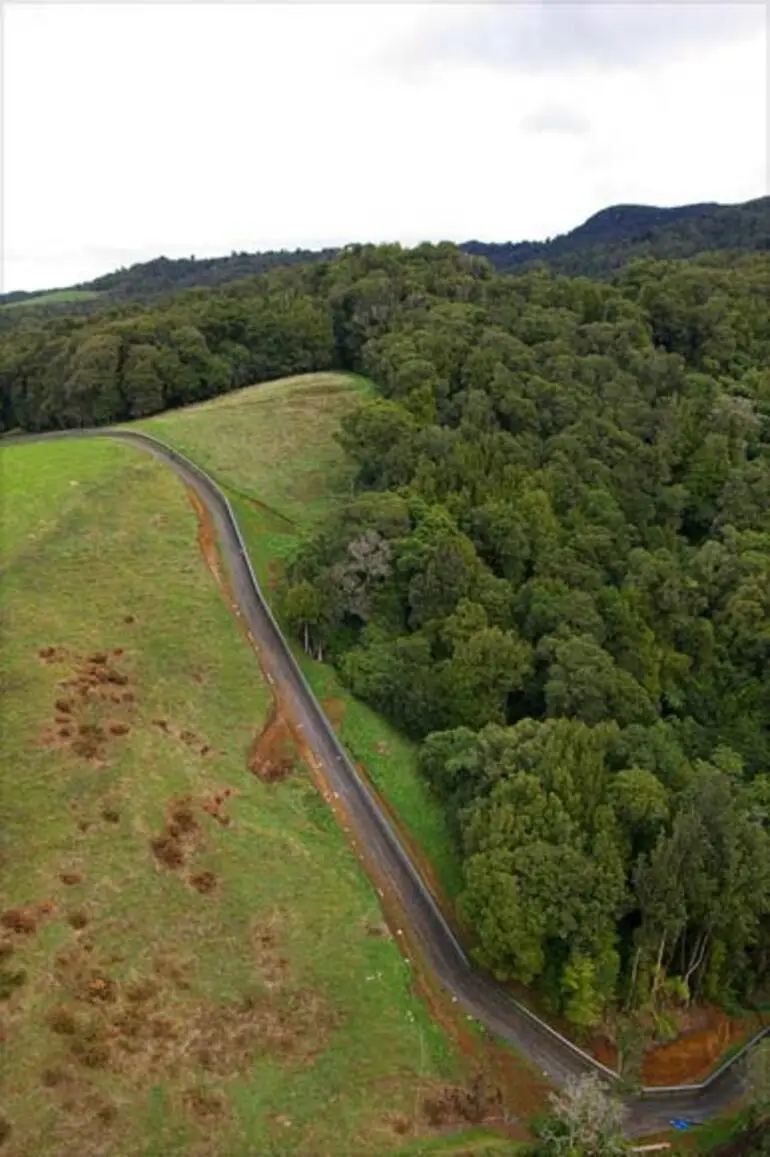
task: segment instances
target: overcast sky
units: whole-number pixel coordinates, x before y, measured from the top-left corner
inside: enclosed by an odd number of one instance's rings
[[[4,8],[4,290],[63,286],[153,256],[215,255],[236,250],[333,246],[355,240],[536,240],[568,230],[599,209],[620,201],[669,205],[700,201],[736,202],[768,193],[768,74],[767,7],[764,2],[591,3],[423,4],[412,3],[94,4],[16,2]]]

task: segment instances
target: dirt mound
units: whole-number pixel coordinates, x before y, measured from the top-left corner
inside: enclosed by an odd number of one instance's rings
[[[502,1099],[500,1089],[491,1083],[483,1070],[479,1070],[467,1086],[446,1086],[430,1094],[423,1099],[421,1108],[427,1123],[433,1128],[462,1123],[479,1124],[489,1116],[499,1111]]]
[[[116,648],[111,652],[97,650],[80,657],[70,655],[64,648],[46,647],[37,652],[46,663],[68,664],[71,675],[61,680],[54,701],[54,720],[44,729],[39,742],[43,747],[68,749],[75,755],[97,766],[106,766],[109,744],[130,734],[131,726],[125,715],[136,701],[135,691],[131,689],[129,675],[117,666],[115,660],[123,655],[123,648]],[[122,714],[116,715],[114,707],[122,708]],[[106,713],[108,703],[111,707],[109,718]]]
[[[177,727],[171,724],[167,719],[160,717],[152,718],[151,724],[164,734],[179,741],[202,757],[214,757],[216,753],[209,743],[190,729]]]
[[[149,840],[152,853],[162,866],[181,875],[193,889],[201,895],[207,895],[214,891],[218,883],[215,873],[209,870],[192,871],[192,861],[204,844],[205,834],[199,821],[206,815],[224,827],[229,827],[232,819],[222,811],[224,805],[235,793],[231,788],[225,787],[196,801],[188,794],[169,801],[166,811],[166,819],[163,830]]]
[[[173,870],[182,868],[193,854],[200,835],[200,827],[195,817],[191,796],[186,795],[171,801],[167,809],[167,815],[164,830],[150,840],[150,847],[157,860],[166,868]]]
[[[18,935],[31,935],[35,933],[41,921],[55,910],[55,905],[48,901],[37,904],[8,909],[0,915],[0,927]]]
[[[0,924],[5,928],[15,933],[27,935],[34,933],[37,929],[37,913],[32,909],[16,908],[5,911],[0,917]]]
[[[272,990],[284,986],[287,982],[290,970],[289,960],[280,952],[280,930],[285,917],[279,908],[252,927],[252,940],[254,947],[254,958],[256,966],[266,988]]]
[[[224,1005],[192,997],[186,964],[169,956],[156,961],[155,975],[118,979],[79,944],[57,954],[55,1002],[44,1019],[49,1031],[58,1037],[76,1066],[40,1079],[51,1089],[85,1070],[104,1069],[124,1074],[141,1085],[164,1076],[179,1076],[198,1067],[221,1078],[246,1072],[258,1055],[269,1053],[292,1063],[303,1063],[315,1057],[339,1019],[321,996],[311,990],[292,986],[287,971],[272,989],[258,988]]]
[[[217,879],[214,873],[210,871],[205,871],[193,874],[190,878],[190,883],[195,890],[202,894],[210,894],[215,888],[217,883]]]
[[[67,917],[67,921],[73,929],[79,931],[85,928],[88,923],[88,916],[84,909],[80,908],[75,908],[68,912]]]
[[[50,645],[38,649],[38,655],[41,660],[49,665],[65,663],[68,658],[68,654],[65,648],[57,646]]]
[[[219,824],[224,827],[230,826],[232,818],[223,811],[224,804],[237,793],[231,787],[225,787],[203,798],[201,804],[202,810],[212,817]]]
[[[292,774],[299,754],[293,731],[285,714],[279,707],[274,707],[262,732],[254,742],[249,754],[248,764],[249,770],[264,782],[271,784],[281,782]]]

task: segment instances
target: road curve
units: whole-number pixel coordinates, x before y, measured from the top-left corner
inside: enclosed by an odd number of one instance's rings
[[[148,435],[127,430],[91,429],[5,437],[0,445],[67,438],[107,437],[145,449],[171,467],[196,493],[214,521],[238,610],[258,643],[264,668],[281,688],[332,791],[342,799],[357,836],[377,870],[385,874],[409,917],[411,938],[418,943],[423,956],[444,986],[468,1013],[536,1065],[558,1087],[569,1078],[594,1072],[611,1085],[618,1081],[617,1074],[574,1045],[516,1001],[492,977],[474,968],[379,804],[345,752],[295,660],[258,586],[236,518],[225,495],[206,473],[176,451]],[[667,1128],[672,1117],[702,1122],[727,1108],[746,1089],[745,1049],[701,1084],[668,1089],[648,1088],[625,1100],[627,1134],[638,1137]]]

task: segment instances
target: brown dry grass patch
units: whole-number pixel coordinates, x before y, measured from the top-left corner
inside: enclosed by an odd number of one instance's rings
[[[183,1091],[182,1100],[185,1107],[198,1121],[207,1122],[219,1121],[227,1111],[227,1101],[223,1094],[219,1092],[199,1087],[195,1087]]]
[[[288,959],[282,954],[280,947],[280,927],[284,918],[281,910],[276,910],[268,917],[252,926],[251,935],[255,963],[266,987],[271,990],[285,985],[288,981],[290,967]]]
[[[216,754],[213,748],[206,740],[189,729],[176,727],[163,717],[156,717],[151,720],[151,725],[169,737],[179,741],[202,757],[209,757]]]
[[[486,1119],[499,1113],[502,1103],[502,1096],[499,1087],[490,1081],[486,1071],[479,1069],[467,1086],[447,1085],[433,1091],[423,1098],[421,1110],[427,1124],[433,1129],[442,1128],[451,1124],[479,1124]]]
[[[321,701],[321,705],[327,717],[335,729],[339,728],[343,721],[345,716],[347,706],[345,700],[340,698],[326,698]]]
[[[223,827],[231,826],[231,817],[225,813],[223,809],[227,801],[239,793],[229,787],[222,787],[203,797],[201,804],[201,809]]]
[[[324,1046],[339,1019],[326,1001],[312,990],[293,986],[272,930],[258,929],[256,935],[262,946],[262,959],[274,958],[273,974],[281,977],[271,990],[259,986],[231,1003],[220,1004],[192,995],[187,979],[188,965],[169,954],[156,961],[155,973],[118,980],[76,944],[57,956],[57,1002],[44,1017],[47,1029],[65,1045],[71,1068],[45,1070],[40,1082],[54,1088],[79,1072],[103,1069],[126,1077],[132,1085],[146,1086],[148,1081],[182,1076],[196,1067],[221,1078],[246,1073],[256,1057],[266,1055],[295,1065],[310,1062]],[[191,1111],[204,1112],[204,1105],[189,1104]]]

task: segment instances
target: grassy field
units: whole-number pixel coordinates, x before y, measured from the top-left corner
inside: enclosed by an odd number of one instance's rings
[[[143,429],[171,442],[233,490],[250,497],[291,522],[305,526],[320,517],[342,495],[350,491],[351,474],[333,437],[342,415],[360,398],[373,390],[365,379],[352,375],[321,373],[284,379],[236,391],[210,402],[168,413],[141,423]]]
[[[229,494],[262,587],[269,596],[278,570],[294,551],[298,542],[334,504],[350,492],[350,472],[333,437],[342,415],[361,397],[370,395],[372,388],[366,380],[351,375],[317,374],[292,378],[242,390],[208,403],[169,414],[138,424],[184,452],[211,472]],[[350,753],[364,768],[429,861],[444,894],[455,897],[460,887],[460,871],[442,809],[416,771],[416,746],[399,734],[383,719],[347,692],[331,667],[296,653],[317,696],[333,705],[329,715]]]
[[[5,513],[2,543],[3,608],[2,821],[0,828],[0,1143],[12,1157],[234,1157],[303,1154],[362,1157],[399,1150],[451,1153],[453,1145],[431,1150],[430,1139],[453,1124],[451,1087],[466,1080],[466,1063],[412,992],[409,969],[384,927],[375,894],[301,762],[283,783],[266,784],[248,770],[248,754],[268,715],[271,701],[257,663],[200,555],[196,514],[172,471],[133,448],[98,441],[0,448]],[[393,767],[410,764],[391,735]]]
[[[92,300],[103,296],[100,292],[92,290],[62,289],[40,294],[17,301],[5,304],[0,304],[1,309],[18,309],[36,306]]]

